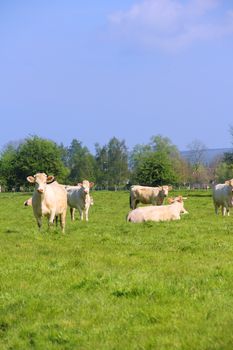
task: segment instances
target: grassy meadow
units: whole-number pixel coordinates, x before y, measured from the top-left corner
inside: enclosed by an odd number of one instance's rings
[[[184,205],[190,214],[182,216],[181,221],[169,222],[134,224],[125,222],[126,215],[129,210],[129,194],[125,192],[104,192],[92,192],[94,204],[90,209],[89,222],[80,222],[76,212],[76,222],[71,222],[68,211],[66,233],[62,235],[60,229],[55,227],[48,231],[46,219],[39,234],[31,207],[24,207],[23,202],[31,195],[19,193],[0,193],[0,349],[22,350],[33,349],[64,349],[110,350],[145,349],[174,350],[178,349],[197,350],[233,350],[233,209],[230,217],[215,216],[211,195],[208,191],[187,191],[172,193],[176,195],[180,193],[188,197]]]

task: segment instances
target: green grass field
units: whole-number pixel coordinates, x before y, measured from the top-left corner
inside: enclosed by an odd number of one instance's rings
[[[31,207],[23,207],[23,203],[31,194],[0,193],[0,349],[22,350],[31,349],[100,349],[113,350],[142,349],[233,350],[233,211],[230,217],[215,216],[210,192],[182,192],[188,197],[184,207],[190,212],[177,222],[133,224],[125,222],[126,215],[129,210],[129,196],[127,192],[92,192],[95,204],[90,208],[89,223],[77,221],[72,223],[67,212],[67,221],[66,234],[62,235],[60,229],[55,227],[48,232],[46,219],[39,234]]]

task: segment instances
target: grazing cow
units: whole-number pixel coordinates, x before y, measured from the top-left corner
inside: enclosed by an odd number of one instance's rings
[[[87,222],[88,220],[88,214],[90,206],[91,205],[93,205],[93,199],[90,195],[90,190],[94,185],[94,183],[87,180],[83,180],[83,182],[78,184],[77,186],[65,186],[65,187],[67,191],[67,201],[70,208],[71,218],[72,221],[74,221],[74,215],[75,209],[78,209],[80,215],[80,219],[83,220],[84,215]]]
[[[128,222],[139,223],[147,221],[162,221],[179,220],[180,218],[180,214],[183,213],[188,213],[185,209],[183,204],[183,200],[182,196],[180,196],[168,201],[172,204],[157,206],[149,206],[139,207],[133,210],[128,214],[127,219]]]
[[[172,189],[172,187],[167,185],[156,187],[150,187],[137,185],[133,185],[130,189],[130,206],[131,210],[136,208],[138,203],[140,202],[144,204],[162,205],[165,197],[168,195],[168,191]]]
[[[227,215],[229,216],[229,208],[232,207],[232,197],[233,183],[233,179],[229,180],[228,180],[223,184],[219,184],[213,185],[213,192],[212,190],[213,201],[215,209],[215,213],[218,214],[218,210],[220,206],[221,207],[221,211],[223,216],[225,216],[227,211]]]
[[[52,225],[56,216],[60,216],[60,222],[63,234],[65,230],[65,225],[67,206],[67,192],[63,186],[54,181],[54,176],[48,176],[44,173],[38,173],[33,176],[28,176],[27,179],[30,183],[35,184],[35,187],[32,198],[32,204],[34,215],[36,219],[39,229],[42,225],[42,217],[47,216],[49,220],[49,226]]]
[[[32,206],[32,197],[28,198],[24,203],[24,206]]]

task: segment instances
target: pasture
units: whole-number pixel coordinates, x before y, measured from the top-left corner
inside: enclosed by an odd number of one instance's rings
[[[138,349],[179,350],[233,350],[233,209],[230,217],[215,216],[211,195],[209,191],[178,192],[188,197],[184,206],[190,214],[182,216],[181,221],[137,224],[126,223],[125,218],[129,210],[129,192],[104,192],[91,192],[95,203],[90,209],[89,222],[80,222],[76,212],[76,220],[73,224],[67,211],[66,235],[62,235],[60,228],[52,228],[48,233],[46,219],[39,234],[31,207],[24,207],[23,203],[31,194],[0,193],[0,349],[24,350],[31,349],[69,349],[134,350]]]

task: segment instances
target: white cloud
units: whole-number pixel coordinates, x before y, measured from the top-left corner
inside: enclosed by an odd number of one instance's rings
[[[175,0],[145,0],[136,3],[126,12],[121,11],[111,14],[109,20],[117,34],[123,38],[130,41],[139,43],[146,46],[155,47],[159,47],[175,50],[188,45],[196,41],[212,39],[225,36],[233,33],[233,10],[224,11],[222,7],[223,0],[191,0],[187,1]]]

